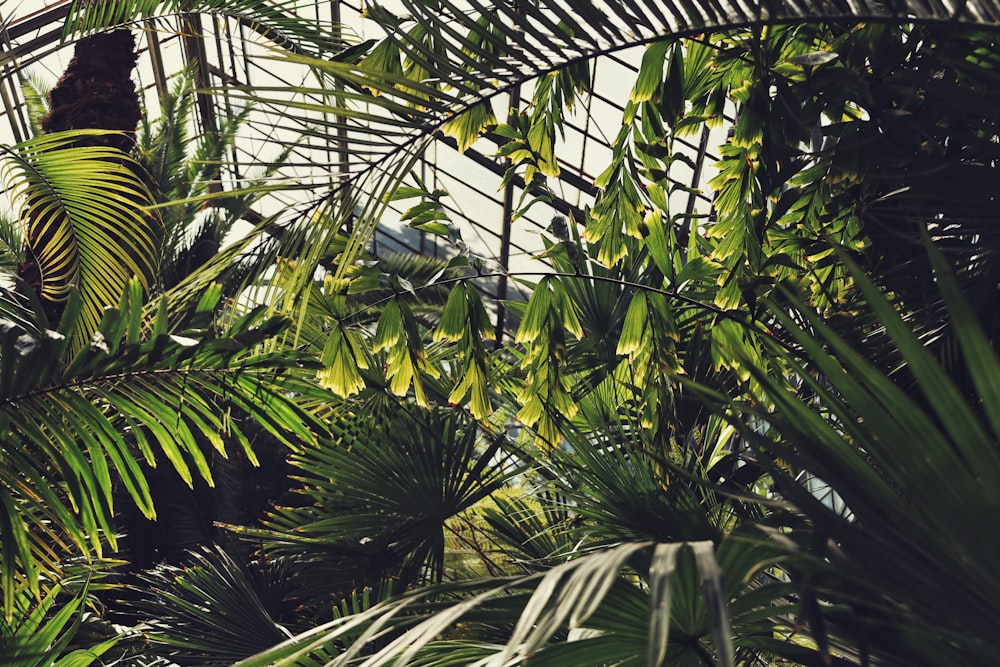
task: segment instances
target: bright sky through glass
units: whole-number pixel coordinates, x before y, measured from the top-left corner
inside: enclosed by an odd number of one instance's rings
[[[346,159],[318,113],[281,105],[282,93],[268,93],[277,103],[254,105],[223,174],[226,189],[238,186],[242,178],[261,176],[260,164],[276,157],[287,144],[297,145],[277,179],[301,187],[269,195],[257,207],[259,214],[288,216],[308,211],[308,204],[332,189],[342,169],[352,172],[366,165],[349,150]],[[610,146],[622,123],[622,107],[627,100],[642,53],[641,47],[599,58],[590,65],[595,94],[579,100],[567,117],[565,132],[556,149],[563,178],[549,178],[548,187],[563,201],[562,211],[582,211],[594,201],[593,179],[610,163]],[[504,164],[493,156],[499,146],[489,139],[480,139],[463,155],[443,141],[436,142],[415,169],[428,187],[448,190],[447,210],[469,249],[490,263],[499,260],[504,212],[501,176]],[[291,62],[261,36],[232,21],[203,17],[204,51],[215,90],[213,107],[217,118],[230,117],[243,109],[247,100],[236,92],[243,85],[265,88],[315,87],[317,81],[307,67]],[[60,46],[57,40],[60,22],[42,23],[44,18],[69,4],[69,0],[46,3],[41,0],[4,1],[0,17],[7,25],[9,39],[0,45],[5,104],[0,109],[0,143],[9,144],[25,134],[25,110],[16,72],[28,73],[43,86],[53,86],[72,55],[72,45]],[[150,44],[159,53],[168,88],[186,61],[178,17],[171,17],[135,31],[141,55],[134,78],[142,89],[149,121],[158,115],[158,84]],[[532,257],[543,248],[539,235],[559,211],[541,202],[512,224],[509,270],[513,273],[545,270],[545,265]],[[400,213],[417,201],[398,201],[383,217],[375,238],[376,248],[438,254],[454,252],[455,248],[408,228],[400,221]],[[340,4],[345,35],[358,40],[380,38],[378,26],[359,17],[360,6],[348,2]],[[303,0],[297,4],[299,13],[332,26],[334,3]],[[502,123],[511,100],[507,93],[499,93],[492,100],[494,111]],[[682,210],[690,204],[687,193],[678,193],[670,203]],[[290,102],[311,101],[302,91],[283,95]],[[530,81],[521,86],[521,100],[530,99],[532,86]],[[674,178],[691,179],[693,173],[680,165]],[[402,5],[391,2],[384,6],[400,13]],[[522,191],[515,187],[513,202],[521,201]]]

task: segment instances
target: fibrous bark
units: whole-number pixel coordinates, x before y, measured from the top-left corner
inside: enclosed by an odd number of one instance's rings
[[[46,133],[75,129],[104,129],[124,132],[126,136],[114,135],[97,137],[86,142],[116,146],[126,152],[132,151],[136,129],[141,116],[138,96],[131,75],[138,57],[136,53],[134,36],[127,30],[118,30],[83,38],[76,45],[74,57],[50,94],[50,112],[39,122]]]

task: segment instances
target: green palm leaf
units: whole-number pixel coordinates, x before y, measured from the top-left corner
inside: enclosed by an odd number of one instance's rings
[[[67,599],[68,593],[64,591],[62,586],[55,586],[40,599],[36,601],[26,589],[20,590],[13,613],[0,621],[0,660],[9,667],[86,667],[96,662],[117,643],[117,637],[88,648],[67,651],[79,628],[84,614],[88,593],[86,585],[79,593]]]
[[[991,628],[983,619],[993,616],[1000,589],[994,540],[983,537],[981,517],[999,510],[1000,455],[996,448],[996,393],[992,390],[1000,364],[938,249],[928,246],[931,259],[966,363],[974,380],[975,394],[964,394],[890,302],[857,267],[850,264],[854,277],[897,348],[915,386],[904,392],[895,377],[887,376],[801,303],[795,309],[805,326],[795,324],[781,305],[769,304],[770,314],[786,328],[797,346],[796,354],[770,347],[804,383],[797,396],[784,384],[748,365],[764,392],[756,398],[761,409],[739,404],[733,408],[756,419],[741,426],[744,436],[769,468],[780,493],[812,522],[808,528],[794,523],[802,552],[792,560],[807,573],[801,605],[821,643],[840,632],[863,644],[885,664],[976,664],[994,652]],[[821,500],[799,482],[804,477],[832,488],[847,512]],[[852,610],[850,622],[836,610],[839,603]],[[794,480],[789,467],[800,475]]]
[[[316,21],[303,18],[297,11],[301,3],[296,0],[282,0],[263,4],[254,0],[199,0],[192,2],[185,0],[105,0],[98,3],[76,0],[64,29],[64,35],[94,32],[103,28],[171,14],[187,15],[214,14],[234,18],[280,45],[296,51],[303,50],[314,55],[342,51],[346,45],[343,39],[335,36],[340,27],[332,25],[317,26]]]
[[[0,216],[0,271],[13,275],[23,259],[24,244],[21,226],[14,220]]]
[[[2,322],[0,337],[0,419],[3,446],[0,479],[0,516],[5,538],[0,554],[6,610],[10,610],[18,584],[39,590],[38,569],[58,569],[58,548],[68,546],[84,554],[101,554],[105,545],[116,543],[113,523],[113,481],[118,479],[141,510],[151,518],[156,512],[138,461],[172,465],[190,485],[195,474],[211,482],[211,473],[199,437],[204,437],[224,456],[227,439],[240,444],[253,461],[249,443],[235,416],[247,415],[280,441],[295,446],[312,440],[323,427],[295,404],[286,392],[297,388],[306,393],[314,391],[309,384],[297,385],[294,375],[301,361],[293,355],[260,353],[257,344],[281,331],[287,321],[265,319],[261,310],[237,320],[224,337],[212,338],[201,332],[170,333],[163,319],[146,338],[141,337],[142,288],[133,280],[118,309],[108,309],[92,342],[74,356],[68,367],[61,362],[69,342],[61,333],[32,331],[11,322]]]
[[[220,549],[193,553],[184,567],[164,565],[144,574],[139,601],[133,605],[150,618],[147,634],[153,644],[153,653],[166,657],[174,664],[224,667],[289,638],[292,634],[280,625],[283,601],[280,594],[292,573],[289,564],[256,562],[242,567]]]
[[[444,572],[446,522],[489,496],[519,470],[515,462],[503,455],[504,436],[484,434],[460,414],[398,406],[393,410],[358,409],[347,406],[332,425],[336,440],[321,447],[303,449],[291,458],[309,503],[306,507],[278,508],[264,521],[269,531],[244,529],[239,532],[263,539],[266,550],[305,558],[311,563],[302,596],[343,595],[362,586],[374,586],[390,576],[399,579],[399,586],[441,580]]]
[[[714,636],[716,661],[722,665],[734,665],[734,641],[727,606],[718,602],[737,599],[733,606],[738,618],[779,593],[768,589],[766,597],[738,591],[774,555],[774,550],[737,542],[723,544],[717,557],[734,575],[735,583],[722,584],[712,543],[661,545],[640,542],[624,544],[574,559],[542,574],[517,579],[493,580],[414,591],[357,614],[332,621],[237,664],[241,667],[293,664],[366,627],[359,641],[327,665],[409,665],[592,664],[698,665],[713,653],[708,638]],[[748,614],[746,642],[753,643],[755,634],[768,635],[778,626],[765,620],[788,609],[773,607],[761,618]],[[494,639],[448,639],[456,623],[463,623],[468,635],[484,629]],[[395,629],[403,632],[367,657],[362,653],[367,643]],[[461,594],[460,601],[432,602],[430,596],[446,593]],[[634,577],[631,582],[622,577],[623,569]],[[509,628],[501,634],[495,630],[498,626]],[[817,653],[803,650],[814,660]],[[739,632],[735,644],[744,640]]]
[[[114,148],[99,146],[78,147],[73,145],[79,138],[105,133],[82,130],[41,136],[3,150],[2,176],[9,186],[12,199],[17,203],[29,253],[37,265],[39,294],[47,302],[64,302],[75,288],[82,293],[83,310],[71,349],[76,352],[97,328],[105,307],[116,304],[128,280],[134,276],[147,288],[155,274],[159,228],[156,217],[144,209],[153,202],[145,186],[137,176],[138,167],[127,155]]]

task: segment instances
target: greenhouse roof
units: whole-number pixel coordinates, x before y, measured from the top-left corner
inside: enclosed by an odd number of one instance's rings
[[[161,98],[174,88],[179,74],[192,66],[198,87],[211,93],[200,96],[197,120],[198,131],[217,131],[220,125],[243,113],[247,114],[221,177],[226,189],[239,187],[246,179],[261,175],[268,164],[288,149],[283,167],[272,178],[281,185],[256,205],[255,213],[285,221],[313,214],[319,204],[338,190],[339,183],[373,167],[382,169],[386,156],[413,137],[375,113],[343,122],[322,109],[330,95],[278,37],[250,21],[209,14],[168,14],[133,25],[140,57],[134,77],[141,89],[148,121],[157,116]],[[375,251],[396,250],[438,255],[453,253],[459,236],[464,249],[493,268],[503,267],[521,272],[541,271],[546,267],[532,258],[543,248],[539,236],[557,215],[579,220],[596,195],[595,180],[610,160],[612,143],[619,128],[643,48],[610,52],[592,61],[589,71],[591,94],[580,95],[564,125],[559,151],[558,175],[547,178],[545,191],[516,175],[504,184],[506,165],[498,150],[508,140],[492,131],[460,152],[456,140],[435,128],[429,131],[433,139],[412,164],[412,172],[431,191],[440,189],[449,193],[442,202],[457,232],[445,244],[407,226],[399,217],[413,202],[393,202],[380,216],[372,241]],[[72,1],[62,0],[44,5],[28,0],[0,13],[5,28],[0,45],[1,141],[9,144],[31,136],[31,110],[21,79],[30,78],[42,91],[55,83],[74,52],[72,43],[62,37]],[[282,11],[312,20],[349,47],[386,36],[378,25],[364,18],[360,3],[311,0],[272,3]],[[503,120],[520,99],[531,98],[532,80],[510,87],[500,86],[487,100],[497,118]],[[690,157],[687,179],[695,186],[714,159],[707,151],[709,131],[684,142]],[[707,207],[708,198],[689,190],[678,195],[676,205],[689,212]],[[385,123],[382,142],[370,141],[371,124]],[[354,136],[351,124],[368,126]]]

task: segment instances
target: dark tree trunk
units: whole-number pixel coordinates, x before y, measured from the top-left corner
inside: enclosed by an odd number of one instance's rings
[[[138,57],[136,53],[134,36],[127,30],[118,30],[83,38],[76,45],[74,57],[50,94],[50,112],[39,122],[46,133],[75,129],[104,129],[124,132],[125,136],[96,137],[80,143],[98,144],[115,146],[128,153],[134,146],[136,128],[141,116],[139,101],[131,75]]]

